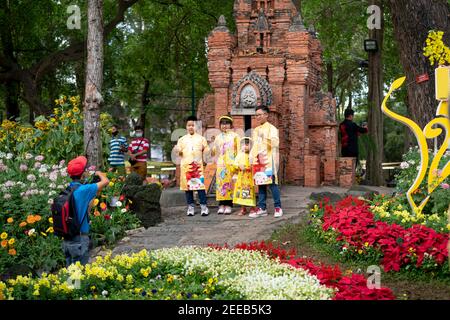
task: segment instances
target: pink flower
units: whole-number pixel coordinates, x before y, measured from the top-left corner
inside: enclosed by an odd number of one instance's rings
[[[34,168],[38,169],[39,168],[41,167],[41,163],[39,162],[37,162],[34,164]]]
[[[442,183],[441,186],[443,189],[449,189],[450,187],[450,185],[447,183]]]
[[[53,182],[55,182],[57,180],[58,176],[58,175],[57,171],[52,171],[49,176],[49,179]]]
[[[11,187],[12,187],[16,184],[12,181],[8,180],[4,185],[4,187],[8,188]]]
[[[44,160],[44,156],[43,155],[39,155],[35,157],[35,160],[39,162],[42,162]]]
[[[21,172],[22,171],[23,172],[28,170],[28,168],[26,164],[21,164],[19,168]]]

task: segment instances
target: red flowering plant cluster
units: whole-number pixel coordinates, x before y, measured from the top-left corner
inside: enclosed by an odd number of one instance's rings
[[[361,274],[351,274],[345,277],[338,266],[328,266],[323,264],[317,265],[311,260],[301,258],[299,259],[292,259],[287,262],[294,267],[306,269],[307,270],[318,278],[321,284],[338,289],[333,300],[394,300],[395,297],[391,289],[384,287],[378,289],[369,287],[367,279]]]
[[[237,244],[234,249],[257,251],[267,254],[271,259],[279,259],[281,263],[285,263],[297,268],[301,268],[308,271],[312,275],[316,276],[322,285],[336,289],[336,294],[333,300],[394,300],[395,297],[391,289],[382,287],[378,289],[374,288],[369,288],[367,279],[363,275],[359,274],[344,275],[338,266],[329,266],[322,263],[316,264],[313,260],[304,258],[296,258],[297,254],[295,249],[286,250],[275,246],[271,243],[261,242],[254,242]],[[224,246],[208,245],[218,250],[225,249],[231,249],[231,247],[225,244]]]
[[[422,270],[441,270],[448,273],[447,260],[448,255],[447,246],[449,239],[448,234],[443,234],[425,226],[416,224],[409,228],[405,228],[395,223],[391,224],[381,221],[376,221],[366,202],[349,197],[332,206],[326,200],[311,210],[312,214],[313,226],[318,233],[323,233],[321,239],[327,239],[327,234],[334,233],[334,241],[338,242],[344,254],[351,259],[352,255],[368,255],[374,252],[380,259],[385,271],[398,271],[402,268],[409,269],[413,267]]]

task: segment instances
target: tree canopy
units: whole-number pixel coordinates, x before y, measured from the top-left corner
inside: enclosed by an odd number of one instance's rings
[[[233,0],[211,0],[207,1],[187,0],[118,0],[104,0],[104,26],[105,43],[103,96],[105,100],[102,111],[107,111],[125,128],[132,125],[127,119],[140,120],[145,113],[150,134],[165,145],[168,153],[170,143],[167,139],[167,132],[182,125],[180,119],[191,113],[194,99],[196,104],[211,89],[209,85],[206,54],[206,37],[216,25],[220,15],[226,15],[229,29],[234,33]],[[70,29],[66,26],[71,13],[66,10],[74,2],[67,0],[16,1],[1,1],[0,9],[0,107],[2,118],[19,116],[23,119],[32,121],[35,116],[52,113],[53,102],[60,94],[71,95],[84,95],[87,28],[87,0],[77,1],[81,15],[81,29]],[[323,89],[332,93],[336,98],[340,117],[346,107],[353,107],[363,118],[368,111],[367,95],[368,87],[367,53],[363,50],[363,40],[369,36],[367,21],[370,15],[367,11],[370,1],[336,0],[293,1],[301,10],[306,26],[316,31],[324,50]],[[407,44],[400,42],[393,22],[398,20],[400,7],[392,1],[384,1],[383,79],[385,87],[404,72],[400,60]],[[399,110],[408,111],[406,89],[397,93]],[[431,17],[436,7],[430,7],[430,12],[426,12],[426,17]],[[403,136],[407,130],[393,130]],[[388,137],[393,138],[387,121]]]

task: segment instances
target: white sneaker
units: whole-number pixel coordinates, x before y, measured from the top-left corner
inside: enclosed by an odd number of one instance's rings
[[[231,214],[232,212],[232,208],[229,206],[225,206],[224,214],[227,215]]]
[[[201,215],[204,216],[208,216],[209,214],[209,210],[206,205],[201,205]]]
[[[194,206],[189,205],[188,208],[187,212],[187,216],[194,216],[195,214],[195,210]]]
[[[283,216],[283,210],[280,208],[275,208],[274,218],[275,216],[275,218],[279,218]]]
[[[251,218],[254,218],[263,217],[268,215],[267,210],[264,210],[260,208],[257,208],[259,209],[255,212],[249,214],[250,219]]]
[[[220,204],[219,209],[217,213],[219,214],[223,214],[225,210],[225,206],[221,205]]]

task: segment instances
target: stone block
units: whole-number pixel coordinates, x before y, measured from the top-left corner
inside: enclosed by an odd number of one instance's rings
[[[320,157],[316,155],[307,155],[304,157],[305,169],[304,168],[305,176],[305,187],[319,187],[320,185],[320,167],[321,169]]]
[[[352,187],[355,182],[355,176],[356,158],[345,158],[341,157],[340,159],[339,157],[339,185],[344,188],[348,188]]]
[[[162,208],[170,208],[175,207],[186,206],[186,203],[185,192],[181,190],[178,188],[170,188],[162,191],[160,202]]]

